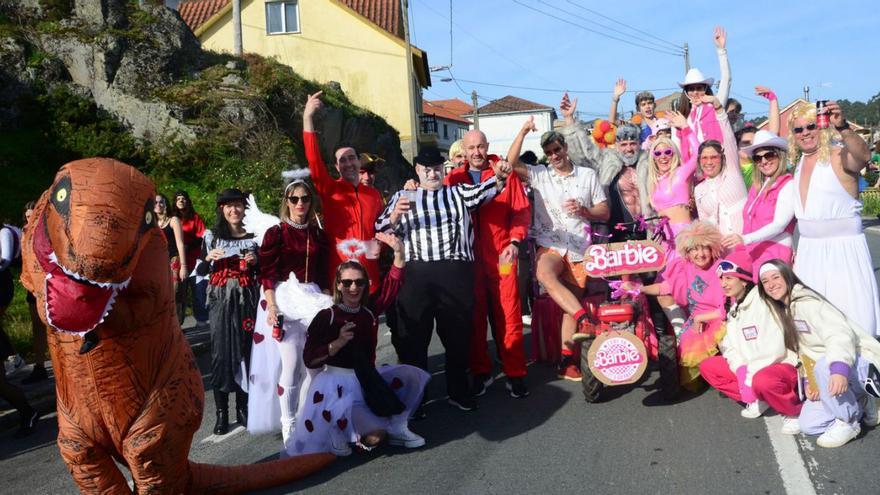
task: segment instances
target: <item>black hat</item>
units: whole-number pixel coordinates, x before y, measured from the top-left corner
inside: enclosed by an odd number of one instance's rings
[[[245,203],[247,199],[241,190],[236,188],[230,188],[224,190],[217,195],[216,202],[218,206],[231,202],[236,201],[241,201]]]
[[[445,158],[440,153],[436,147],[423,147],[413,161],[416,163],[425,166],[434,166],[443,164],[445,162]]]

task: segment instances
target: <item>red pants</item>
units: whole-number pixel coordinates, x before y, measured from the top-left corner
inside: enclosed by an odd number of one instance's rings
[[[802,404],[797,394],[797,369],[789,364],[777,363],[768,366],[756,372],[752,378],[752,389],[757,397],[781,414],[795,417],[799,415]],[[701,362],[699,366],[701,375],[710,385],[735,401],[742,402],[737,376],[730,369],[728,362],[720,354],[708,358]]]
[[[489,374],[492,369],[492,363],[488,353],[487,340],[487,327],[488,317],[492,318],[496,344],[502,363],[504,373],[509,377],[521,377],[526,375],[526,364],[523,340],[523,329],[521,307],[517,283],[517,261],[514,262],[510,274],[500,276],[496,263],[488,264],[478,260],[474,264],[475,277],[474,290],[475,294],[473,318],[473,330],[470,355],[470,367],[473,374]]]

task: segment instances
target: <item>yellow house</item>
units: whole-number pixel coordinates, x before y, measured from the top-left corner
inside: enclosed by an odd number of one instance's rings
[[[409,156],[410,140],[418,134],[412,123],[412,111],[419,115],[421,110],[421,89],[431,86],[426,52],[412,46],[414,78],[407,78],[406,45],[404,38],[404,21],[399,0],[241,0],[242,51],[273,58],[291,67],[302,76],[323,83],[335,81],[354,103],[381,116],[398,130],[405,156]],[[206,49],[221,52],[233,53],[232,0],[184,0],[178,4],[179,13]],[[414,101],[409,101],[408,80],[414,85]]]

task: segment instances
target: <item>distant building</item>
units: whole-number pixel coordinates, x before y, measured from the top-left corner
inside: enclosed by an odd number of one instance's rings
[[[540,145],[540,138],[543,133],[552,129],[557,116],[554,108],[509,95],[478,108],[479,129],[486,134],[489,145],[489,152],[505,157],[509,148],[515,137],[529,117],[533,115],[537,132],[533,132],[528,135],[523,143],[522,152],[531,150],[539,157],[543,157],[543,151]],[[472,111],[462,116],[472,121],[475,119]]]
[[[352,102],[382,117],[399,132],[404,155],[408,156],[410,139],[417,138],[418,129],[413,128],[412,113],[421,114],[421,88],[429,88],[431,83],[426,53],[413,45],[413,69],[415,76],[410,80],[407,76],[406,47],[403,30],[404,24],[400,0],[241,0],[242,41],[243,51],[273,58],[291,67],[301,76],[322,83],[336,81]],[[231,0],[181,0],[178,7],[181,16],[206,49],[230,54],[234,47]],[[407,84],[414,85],[415,101],[409,101]]]
[[[420,118],[420,144],[424,144],[436,146],[444,156],[448,156],[448,152],[452,143],[461,138],[470,128],[472,122],[460,116],[472,110],[472,107],[463,101],[456,99],[448,100],[423,100],[422,107],[422,114]]]

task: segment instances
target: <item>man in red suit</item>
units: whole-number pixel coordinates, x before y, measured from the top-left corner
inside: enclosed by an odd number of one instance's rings
[[[355,148],[346,145],[338,146],[335,151],[336,165],[340,178],[335,180],[330,176],[321,156],[319,141],[314,128],[314,114],[322,105],[320,91],[309,96],[303,112],[303,141],[312,181],[321,200],[324,216],[324,229],[332,244],[329,261],[329,280],[334,280],[337,265],[349,259],[357,259],[367,270],[370,281],[370,292],[375,292],[379,286],[380,276],[377,256],[369,250],[376,250],[374,223],[383,209],[381,193],[373,187],[361,184],[359,176],[361,163]]]
[[[475,382],[475,395],[482,395],[492,382],[492,364],[488,354],[486,333],[487,321],[491,319],[504,372],[508,378],[507,388],[513,398],[523,398],[529,395],[524,379],[526,373],[521,306],[517,285],[516,266],[520,244],[526,238],[530,220],[530,207],[522,182],[515,174],[511,174],[504,190],[485,205],[472,213],[475,229],[474,249],[475,253],[475,283],[474,330],[471,343],[470,366]],[[466,161],[451,171],[444,180],[448,186],[462,183],[477,184],[494,175],[492,164],[501,158],[488,154],[488,144],[485,134],[478,130],[471,130],[463,137],[463,145]]]

